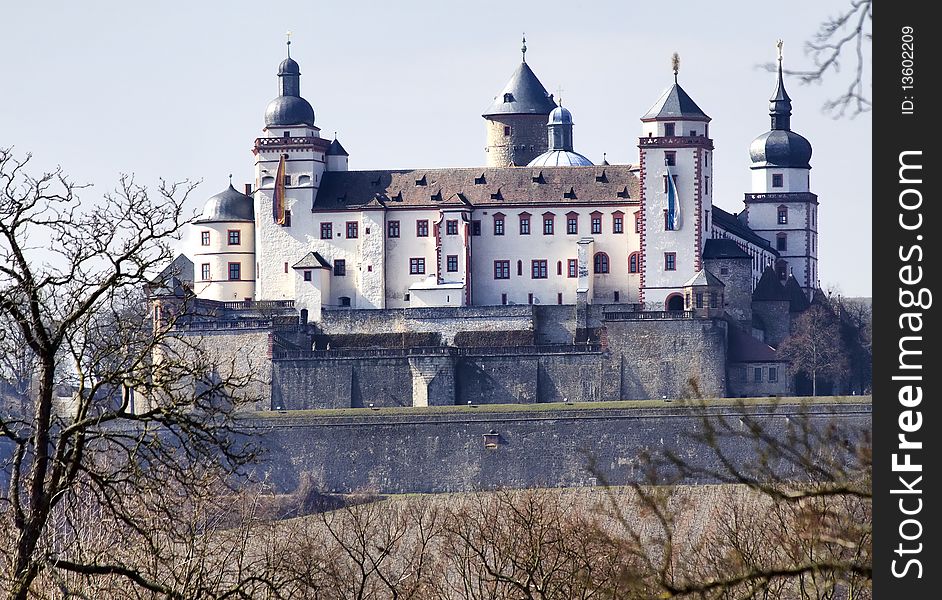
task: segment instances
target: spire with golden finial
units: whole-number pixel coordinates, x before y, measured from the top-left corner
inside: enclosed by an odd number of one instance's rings
[[[525,58],[525,57],[527,49],[526,42],[525,34],[524,32],[522,39],[522,45],[521,49],[522,55],[522,62],[526,63]]]
[[[680,59],[678,52],[674,52],[672,56],[672,67],[674,75],[675,81],[675,85],[677,82],[679,69]]]

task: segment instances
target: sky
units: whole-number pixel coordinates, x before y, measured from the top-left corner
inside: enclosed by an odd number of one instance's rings
[[[337,135],[350,155],[350,169],[462,167],[484,165],[485,128],[481,113],[503,87],[520,60],[521,33],[527,34],[527,61],[547,89],[561,96],[575,118],[574,149],[597,162],[638,163],[639,119],[672,82],[671,54],[681,54],[679,82],[711,119],[710,132],[714,142],[714,204],[737,213],[750,184],[749,142],[769,129],[768,104],[775,76],[760,67],[775,60],[775,41],[783,38],[786,68],[801,69],[812,65],[803,48],[823,20],[842,11],[849,0],[791,0],[787,6],[762,2],[676,0],[669,4],[629,1],[458,2],[406,0],[396,2],[250,1],[61,2],[18,2],[5,8],[0,43],[4,89],[0,96],[0,147],[13,147],[18,154],[32,153],[34,171],[63,167],[76,182],[93,184],[81,197],[91,205],[125,173],[150,186],[163,179],[201,181],[190,204],[196,212],[208,197],[227,187],[230,173],[237,188],[253,179],[251,146],[261,133],[265,107],[277,93],[276,68],[285,55],[285,32],[292,31],[292,55],[302,67],[301,93],[312,105],[323,137]],[[808,86],[785,81],[793,103],[792,129],[808,138],[813,147],[811,186],[819,198],[819,272],[823,288],[836,288],[847,297],[872,295],[871,115],[837,119],[822,112],[822,104],[837,92],[839,80]]]

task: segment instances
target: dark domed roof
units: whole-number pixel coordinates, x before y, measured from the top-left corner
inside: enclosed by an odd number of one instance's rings
[[[300,96],[282,95],[271,101],[266,109],[265,120],[266,127],[277,126],[305,125],[313,126],[315,117],[313,109],[309,102]]]
[[[800,135],[789,130],[776,129],[762,134],[753,141],[750,147],[750,157],[752,161],[752,168],[773,167],[810,169],[810,160],[812,153],[812,148],[810,142]]]
[[[556,108],[556,105],[539,80],[527,64],[523,61],[513,74],[510,80],[488,109],[483,113],[484,117],[499,115],[518,114],[538,114],[547,115]]]
[[[280,75],[300,75],[300,68],[298,63],[289,57],[280,63],[278,73]]]
[[[204,206],[203,212],[196,222],[239,221],[254,221],[254,204],[252,198],[238,191],[230,184],[227,189],[209,198]]]

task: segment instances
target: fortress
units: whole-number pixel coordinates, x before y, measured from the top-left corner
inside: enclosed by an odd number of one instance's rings
[[[568,402],[677,397],[693,393],[714,397],[788,395],[793,389],[792,374],[775,349],[817,293],[817,196],[810,191],[811,143],[791,129],[792,104],[783,84],[781,58],[769,109],[771,126],[750,145],[752,184],[739,211],[731,213],[714,204],[710,118],[679,84],[676,62],[672,82],[641,119],[638,164],[595,164],[575,150],[573,113],[546,90],[526,60],[526,45],[509,81],[483,113],[486,129],[485,166],[453,169],[349,171],[350,156],[338,139],[322,139],[311,104],[300,95],[301,68],[290,55],[278,65],[278,95],[267,107],[262,135],[254,141],[255,181],[240,191],[231,186],[208,200],[183,252],[150,289],[157,323],[173,318],[180,335],[201,336],[209,345],[240,351],[266,378],[260,409],[281,409]]]

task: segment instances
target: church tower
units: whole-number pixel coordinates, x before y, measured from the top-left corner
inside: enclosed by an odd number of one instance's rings
[[[710,227],[710,215],[712,207],[712,160],[713,143],[709,136],[709,118],[677,82],[679,56],[673,56],[674,82],[642,118],[642,136],[639,140],[641,203],[640,238],[641,274],[639,300],[649,306],[667,310],[680,310],[684,308],[683,285],[703,269],[703,249]]]
[[[255,158],[255,206],[257,266],[256,298],[260,300],[292,299],[295,293],[295,273],[284,266],[294,264],[309,251],[304,239],[314,231],[313,205],[327,162],[327,155],[331,142],[320,137],[320,130],[315,124],[315,115],[310,103],[300,95],[300,66],[291,56],[289,39],[287,58],[281,62],[278,71],[278,96],[269,103],[265,115],[265,125],[262,136],[256,139],[253,151]]]
[[[525,57],[527,48],[524,37],[522,49],[522,61],[502,91],[484,113],[487,131],[486,167],[526,166],[531,160],[547,151],[547,138],[546,127],[548,116],[557,106],[526,62]]]
[[[777,84],[770,102],[771,129],[754,140],[750,147],[752,178],[751,192],[744,195],[746,225],[769,242],[780,254],[774,269],[783,284],[792,273],[809,299],[818,287],[817,258],[817,196],[810,192],[810,161],[813,149],[807,139],[789,129],[793,105],[783,83],[781,41],[779,46]]]

